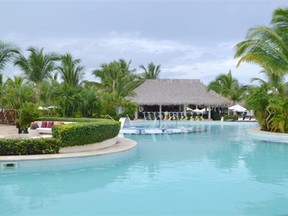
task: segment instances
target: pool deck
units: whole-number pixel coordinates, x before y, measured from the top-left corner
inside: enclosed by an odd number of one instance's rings
[[[32,155],[22,155],[4,156],[0,156],[0,161],[8,161],[29,160],[54,159],[81,157],[94,156],[115,153],[125,151],[133,148],[137,145],[136,141],[120,137],[117,137],[117,141],[116,144],[106,148],[96,150],[92,149],[91,150],[87,149],[87,145],[85,151],[82,150],[82,146],[79,146],[79,152],[63,153],[54,154]],[[8,137],[13,138],[18,137],[17,131],[15,126],[7,125],[1,125],[0,123],[0,138],[3,137]]]
[[[265,131],[261,131],[260,128],[251,128],[248,130],[248,134],[254,138],[254,139],[263,141],[267,141],[281,143],[288,143],[288,134],[286,133],[280,133]]]

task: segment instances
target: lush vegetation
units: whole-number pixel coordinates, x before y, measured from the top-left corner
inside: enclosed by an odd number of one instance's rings
[[[45,52],[44,48],[39,49],[34,47],[27,48],[27,57],[14,45],[6,43],[0,41],[0,108],[11,109],[16,110],[19,118],[17,123],[19,127],[25,127],[26,123],[21,115],[22,109],[26,109],[25,114],[29,115],[31,121],[40,115],[49,115],[65,117],[102,117],[111,116],[115,119],[119,119],[119,117],[128,115],[132,118],[138,106],[125,97],[133,94],[134,89],[142,83],[146,79],[159,78],[160,70],[160,65],[155,66],[152,62],[148,65],[147,69],[142,65],[139,67],[145,71],[136,73],[136,69],[131,69],[131,61],[126,61],[123,59],[109,63],[102,64],[99,68],[91,71],[91,74],[100,82],[95,82],[84,80],[86,71],[80,59],[75,59],[70,53],[61,54]],[[4,81],[2,72],[9,63],[20,69],[22,73],[18,76],[8,77]],[[31,114],[27,113],[27,105],[37,104],[43,108],[38,113],[34,113],[35,109],[31,106]]]
[[[111,116],[115,119],[128,115],[133,118],[137,105],[125,98],[134,94],[133,90],[146,79],[158,79],[161,71],[161,66],[150,63],[146,66],[140,64],[141,73],[136,73],[136,69],[131,68],[131,62],[121,59],[102,64],[91,72],[99,82],[83,80],[85,73],[85,68],[81,63],[81,59],[76,59],[70,54],[45,53],[43,48],[39,49],[32,47],[28,48],[28,57],[24,55],[16,45],[0,42],[0,108],[17,110],[19,127],[24,127],[29,120],[23,118],[23,111],[31,120],[41,115],[49,115],[65,117],[100,117]],[[242,85],[232,75],[231,71],[226,74],[220,74],[208,86],[208,90],[213,90],[235,103],[241,101],[246,101],[246,108],[253,110],[262,130],[277,132],[288,132],[288,106],[287,85],[285,80],[288,70],[288,8],[281,8],[274,11],[271,21],[270,26],[260,26],[252,28],[248,31],[246,39],[236,45],[235,58],[239,58],[238,66],[244,62],[255,63],[263,68],[262,72],[267,79],[251,78],[255,85],[246,86]],[[2,72],[9,63],[14,63],[22,72],[21,76],[8,77],[4,82]],[[36,104],[45,108],[42,110],[35,110],[31,104]]]
[[[210,82],[207,87],[208,91],[212,90],[216,92],[226,98],[230,99],[233,103],[233,106],[237,102],[243,101],[245,96],[245,91],[246,93],[247,86],[241,85],[237,79],[233,78],[231,71],[229,71],[227,75],[225,74],[221,74],[216,77],[214,81]]]
[[[251,28],[248,32],[245,40],[237,44],[235,57],[240,58],[237,65],[239,65],[243,62],[251,62],[260,65],[263,69],[262,73],[266,75],[267,80],[263,80],[258,78],[253,78],[252,81],[259,81],[259,85],[250,87],[246,103],[247,108],[253,110],[262,130],[265,130],[275,132],[288,133],[288,106],[287,85],[285,81],[285,77],[288,72],[288,8],[281,9],[281,8],[274,11],[272,18],[270,27],[262,26]]]
[[[23,155],[44,154],[53,154],[58,153],[61,145],[61,141],[59,139],[49,138],[39,138],[37,139],[0,139],[0,155]]]

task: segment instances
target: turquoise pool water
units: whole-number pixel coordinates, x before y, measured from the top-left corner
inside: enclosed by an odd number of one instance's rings
[[[198,133],[166,135],[131,135],[126,137],[137,140],[138,144],[136,148],[125,152],[109,155],[76,159],[55,160],[19,163],[17,170],[0,170],[0,215],[124,215],[288,215],[288,144],[257,141],[252,139],[247,132],[248,128],[257,126],[253,123],[200,123],[187,123],[184,127],[193,124],[206,128],[204,132]]]

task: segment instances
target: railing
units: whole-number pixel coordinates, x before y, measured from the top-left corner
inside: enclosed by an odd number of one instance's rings
[[[108,114],[106,115],[105,116],[105,117],[109,117],[110,119],[115,121],[115,119]]]

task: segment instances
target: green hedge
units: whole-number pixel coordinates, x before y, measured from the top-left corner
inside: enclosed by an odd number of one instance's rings
[[[224,120],[230,120],[234,121],[238,120],[239,116],[240,115],[224,115],[223,118],[224,116]]]
[[[120,128],[120,122],[104,119],[98,120],[96,122],[80,123],[66,124],[58,126],[54,126],[52,129],[52,136],[57,139],[61,140],[63,147],[79,145],[83,145],[101,142],[105,140],[110,139],[117,136],[119,132]],[[69,121],[73,121],[73,119],[69,118]]]
[[[33,139],[29,138],[31,139],[0,139],[0,155],[23,155],[44,154],[51,154],[58,153],[61,145],[61,141],[57,139],[51,138],[37,138]]]
[[[52,127],[52,134],[53,138],[40,138],[34,139],[30,138],[24,139],[0,139],[0,155],[22,155],[45,154],[49,154],[58,153],[61,146],[62,147],[80,145],[90,144],[100,142],[117,136],[119,132],[120,128],[120,122],[107,119],[78,118],[71,118],[49,117],[44,117],[36,119],[39,121],[43,120],[50,121],[57,121],[76,122],[78,123],[66,124]]]

